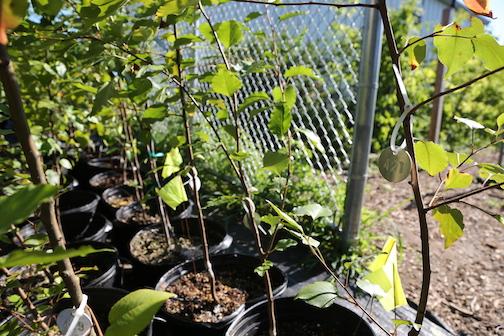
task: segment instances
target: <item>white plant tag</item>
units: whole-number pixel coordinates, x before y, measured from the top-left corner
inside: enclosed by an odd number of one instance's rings
[[[65,309],[59,313],[56,322],[60,330],[64,334],[66,334],[71,324],[74,319],[76,310],[71,308],[67,308],[69,309]],[[71,335],[72,336],[88,336],[92,328],[92,320],[87,314],[83,314],[79,319]]]

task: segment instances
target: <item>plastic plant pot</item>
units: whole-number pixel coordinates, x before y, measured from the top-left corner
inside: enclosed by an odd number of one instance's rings
[[[90,188],[96,192],[101,194],[105,190],[109,188],[119,186],[124,183],[124,177],[122,173],[114,171],[108,171],[100,173],[93,176],[89,181]]]
[[[322,309],[310,305],[301,300],[296,300],[293,298],[280,298],[275,301],[277,328],[278,336],[316,335],[339,336],[374,336],[375,334],[368,322],[357,313],[336,303],[327,308]],[[234,321],[225,334],[227,336],[267,336],[269,323],[267,312],[267,305],[266,301],[262,301],[251,307],[238,317]]]
[[[233,282],[236,281],[237,286],[229,281],[229,285],[238,287],[248,292],[250,296],[245,304],[239,309],[224,319],[217,323],[197,323],[185,317],[167,313],[163,308],[158,314],[161,319],[165,320],[168,326],[176,326],[184,331],[184,335],[223,335],[225,330],[245,307],[253,304],[265,298],[264,289],[264,279],[258,276],[253,270],[262,263],[259,258],[251,256],[234,254],[215,255],[211,259],[214,271],[218,281],[219,276],[231,270],[235,276]],[[163,275],[156,286],[156,290],[164,291],[173,283],[185,274],[192,272],[203,272],[205,269],[203,258],[198,260],[186,262],[175,267]],[[287,287],[287,276],[278,268],[274,265],[270,270],[270,274],[272,281],[274,297],[278,297],[283,293]]]
[[[66,218],[68,222],[71,222],[75,215],[82,216],[82,222],[87,222],[89,224],[93,218],[97,209],[100,197],[93,192],[81,190],[71,190],[60,195],[58,201],[61,218],[63,222]]]

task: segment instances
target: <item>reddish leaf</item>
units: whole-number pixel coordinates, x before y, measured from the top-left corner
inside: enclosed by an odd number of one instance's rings
[[[485,16],[490,18],[494,18],[493,13],[489,8],[490,0],[464,0],[465,5],[473,12],[479,15]]]

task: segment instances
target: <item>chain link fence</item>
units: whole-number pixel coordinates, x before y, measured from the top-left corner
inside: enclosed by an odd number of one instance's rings
[[[280,7],[257,4],[231,2],[219,6],[206,8],[213,25],[229,20],[244,21],[249,29],[245,34],[243,42],[229,50],[230,62],[239,68],[240,64],[267,60],[268,53],[272,52],[275,45],[278,49],[279,61],[282,72],[293,66],[301,65],[313,69],[319,78],[299,77],[293,79],[298,92],[297,104],[293,110],[293,139],[297,141],[298,154],[303,155],[316,174],[325,180],[328,189],[334,192],[336,185],[344,180],[343,176],[349,165],[352,143],[355,107],[357,103],[357,92],[363,23],[363,9],[338,9],[322,5]],[[282,140],[273,135],[268,129],[269,111],[266,106],[259,103],[240,114],[240,122],[245,131],[244,147],[249,151],[258,153],[253,159],[247,160],[247,168],[251,174],[262,166],[261,158],[266,151],[274,151],[283,146]],[[260,91],[270,94],[273,88],[278,85],[278,79],[272,71],[242,76],[243,86],[238,97],[241,103],[249,94]],[[216,63],[221,63],[217,49],[202,45],[194,54],[198,73],[204,73],[212,70]],[[262,107],[264,111],[258,114],[250,112]],[[219,118],[214,118],[214,122],[219,126],[223,126]]]

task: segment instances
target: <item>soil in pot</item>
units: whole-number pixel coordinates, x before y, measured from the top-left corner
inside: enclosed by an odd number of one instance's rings
[[[152,224],[157,224],[161,223],[161,219],[160,215],[153,213],[150,208],[142,206],[140,203],[136,202],[120,208],[117,213],[116,216],[117,221],[121,223],[126,225],[139,226],[146,226]]]
[[[90,187],[96,190],[102,191],[109,188],[121,185],[124,183],[124,175],[118,172],[113,171],[110,171],[97,174],[92,177],[89,182]]]
[[[213,301],[211,290],[209,273],[203,272],[198,273],[187,273],[168,286],[165,290],[177,295],[178,299],[168,300],[165,304],[164,308],[166,312],[185,318],[198,323],[218,323],[227,316],[232,314],[236,311],[246,302],[248,295],[245,291],[227,285],[221,281],[218,275],[216,285],[217,302]]]
[[[144,265],[156,266],[160,265],[175,264],[187,260],[201,257],[202,253],[202,246],[197,218],[185,218],[187,219],[171,221],[175,236],[172,239],[172,244],[168,245],[165,237],[164,230],[160,225],[151,226],[140,231],[134,236],[130,243],[130,252],[133,258]],[[232,239],[218,223],[208,220],[207,234],[210,253],[215,253],[227,248],[231,245]]]
[[[133,195],[133,191],[129,188],[123,187],[111,187],[104,191],[102,197],[104,201],[107,205],[113,209],[118,209],[129,205],[136,201]]]

